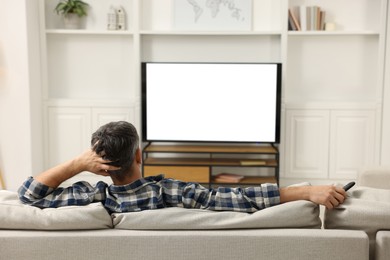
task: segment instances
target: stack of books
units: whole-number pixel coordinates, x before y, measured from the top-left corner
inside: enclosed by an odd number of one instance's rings
[[[307,31],[324,30],[325,28],[324,23],[325,25],[325,11],[321,10],[321,8],[317,6],[308,6],[302,5],[289,10],[289,14],[288,12],[289,20],[288,18],[289,24],[289,30],[298,31]]]
[[[221,174],[216,175],[214,179],[214,180],[218,182],[231,183],[239,183],[244,177],[244,176],[236,174],[224,173],[219,173]]]

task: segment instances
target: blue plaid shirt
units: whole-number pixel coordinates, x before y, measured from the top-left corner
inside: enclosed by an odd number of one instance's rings
[[[184,182],[172,179],[166,178],[162,175],[150,177],[142,178],[124,186],[109,185],[104,182],[100,181],[94,186],[84,181],[78,182],[67,188],[59,188],[53,189],[37,181],[33,177],[29,177],[18,190],[19,198],[23,203],[42,208],[54,208],[63,206],[78,205],[86,205],[93,202],[101,202],[109,212],[130,212],[169,207],[198,208],[219,211],[224,211],[253,212],[279,204],[280,200],[279,190],[277,184],[262,184],[256,187],[238,188],[229,188],[221,187],[214,189],[208,189],[196,183]]]

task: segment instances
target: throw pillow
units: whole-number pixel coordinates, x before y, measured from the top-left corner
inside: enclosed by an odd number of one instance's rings
[[[42,209],[32,206],[22,204],[18,199],[16,192],[4,191],[3,189],[0,193],[0,229],[20,229],[43,230],[69,230],[92,229],[101,229],[112,228],[112,219],[101,203],[93,203],[86,206],[69,206],[58,208],[52,208]]]

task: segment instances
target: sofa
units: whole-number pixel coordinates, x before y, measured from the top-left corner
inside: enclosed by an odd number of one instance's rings
[[[387,239],[390,233],[390,231],[384,231],[386,230],[390,230],[390,190],[370,188],[359,186],[352,190],[349,198],[341,205],[334,209],[325,211],[324,224],[324,229],[341,230],[361,230],[365,232],[369,239],[370,259],[380,259],[382,258],[376,258],[376,254],[379,256],[386,256],[383,259],[390,259],[390,254],[385,252],[383,245],[390,246]],[[380,238],[376,239],[379,234]],[[381,230],[381,234],[377,233]]]
[[[169,208],[128,213],[119,213],[109,214],[99,202],[84,206],[73,206],[54,209],[41,209],[21,204],[15,192],[0,191],[0,259],[146,259],[302,259],[382,260],[390,258],[390,212],[390,190],[359,186],[352,189],[346,202],[335,210],[326,210],[322,220],[319,206],[307,201],[294,201],[269,208],[251,214],[234,212],[219,212],[193,209]]]
[[[350,192],[349,197],[342,205],[333,210],[326,210],[324,218],[324,228],[338,230],[362,230],[369,236],[369,245],[370,259],[375,259],[379,260],[390,259],[390,167],[386,166],[373,166],[362,169],[358,176],[357,187]]]
[[[231,212],[218,212],[193,209],[169,208],[129,213],[117,213],[110,215],[99,202],[84,206],[75,206],[52,209],[41,209],[21,204],[18,200],[15,192],[0,191],[0,245],[1,259],[105,259],[109,258],[120,259],[210,259],[321,259],[352,259],[356,260],[368,258],[368,236],[364,231],[336,230],[322,230],[318,206],[308,201],[297,201],[276,206],[252,214]]]

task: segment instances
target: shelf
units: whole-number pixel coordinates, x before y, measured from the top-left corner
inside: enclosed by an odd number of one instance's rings
[[[217,35],[226,36],[237,36],[244,35],[244,36],[248,35],[259,36],[280,35],[283,33],[280,31],[172,31],[144,30],[139,32],[142,35],[174,35],[172,36],[181,35],[193,35],[197,36],[206,35],[212,35],[219,36]]]
[[[163,158],[147,157],[144,162],[147,165],[172,165],[185,166],[189,165],[194,166],[222,166],[220,167],[226,166],[230,167],[234,166],[239,167],[277,167],[277,161],[273,159],[249,159],[245,158],[241,159],[235,158],[236,159],[222,158]]]
[[[282,31],[168,31],[148,30],[139,31],[141,35],[153,35],[170,36],[168,35],[174,36],[189,35],[200,36],[204,35],[205,36],[279,36],[283,34]],[[337,36],[360,35],[371,35],[375,36],[380,34],[379,32],[371,31],[289,31],[286,33],[290,36]]]
[[[94,99],[56,99],[51,98],[44,100],[45,104],[49,106],[71,107],[74,106],[80,107],[87,106],[85,107],[94,106],[116,107],[121,106],[131,106],[129,105],[135,102],[137,102],[133,99],[124,99],[126,98],[120,99],[111,98],[101,99],[96,98]]]
[[[193,145],[151,145],[146,147],[144,151],[146,152],[173,153],[232,153],[259,154],[277,154],[278,152],[276,148],[272,146],[238,145],[237,146],[231,145],[227,146],[209,145],[201,145],[197,146]]]
[[[150,35],[179,36],[184,35],[203,36],[278,36],[283,35],[281,31],[216,31],[162,31],[146,30],[138,32],[141,35]],[[288,31],[288,36],[337,36],[360,35],[379,35],[379,32],[371,31]],[[91,35],[134,35],[135,33],[131,31],[119,31],[97,30],[87,30],[81,29],[77,30],[63,29],[47,29],[46,32],[48,34],[68,34]]]
[[[374,35],[379,35],[379,32],[371,31],[288,31],[288,35],[291,36],[343,36],[360,35],[364,36],[365,35],[371,35],[376,36]]]
[[[211,180],[211,185],[220,184],[225,184],[230,186],[239,185],[250,185],[266,183],[277,183],[277,182],[276,178],[272,176],[271,177],[265,176],[267,177],[259,177],[245,176],[243,179],[238,182],[227,182],[215,181],[215,179],[213,177]]]
[[[189,182],[208,183],[210,185],[219,183],[228,184],[244,185],[257,184],[267,182],[278,183],[279,177],[279,154],[277,148],[269,144],[266,145],[182,145],[150,144],[143,149],[143,176],[150,176],[158,174],[163,174],[167,177]],[[230,171],[234,171],[233,168],[239,168],[241,175],[246,176],[239,182],[233,183],[216,181],[212,175],[221,170],[226,171],[225,167]],[[257,173],[251,173],[254,169]],[[260,172],[257,171],[261,169],[265,169]],[[270,171],[274,173],[271,176]]]
[[[309,102],[305,102],[301,100],[292,101],[294,100],[290,100],[283,102],[286,109],[323,109],[346,110],[358,110],[377,109],[383,104],[380,100],[368,102],[370,101],[351,102],[345,101],[319,101],[313,100]]]
[[[125,31],[116,30],[118,31],[101,30],[87,30],[81,29],[77,30],[63,29],[47,29],[46,32],[48,34],[69,34],[88,35],[130,35],[134,34],[130,31],[127,30]]]

